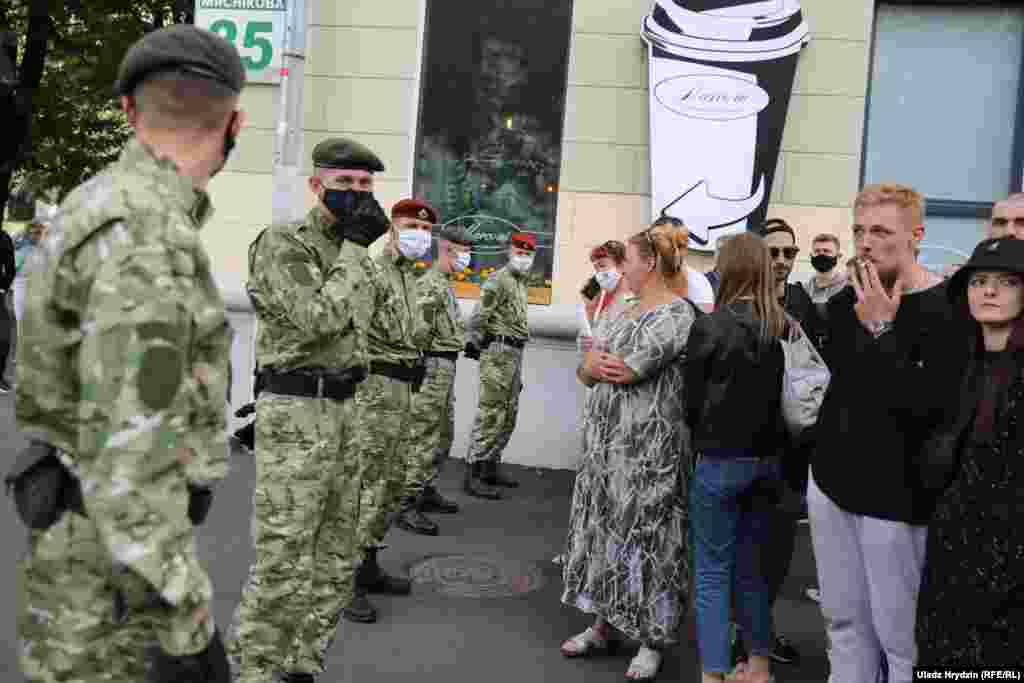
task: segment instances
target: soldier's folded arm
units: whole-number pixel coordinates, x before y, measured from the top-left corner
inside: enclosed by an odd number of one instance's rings
[[[285,230],[278,227],[272,227],[265,231],[254,248],[248,290],[251,298],[259,302],[261,314],[285,319],[293,326],[312,336],[341,334],[352,325],[354,297],[364,285],[366,248],[348,240],[344,241],[334,262],[322,269],[313,251]]]
[[[203,449],[214,449],[224,442],[224,434],[213,435],[215,421],[197,425],[194,419],[200,380],[189,354],[196,342],[193,313],[185,304],[191,281],[188,273],[180,271],[182,259],[172,259],[166,249],[150,244],[119,249],[101,265],[89,293],[79,357],[79,442],[75,458],[86,511],[116,564],[143,578],[169,605],[203,607],[209,600],[210,582],[194,554],[189,507],[189,470],[211,471],[201,459],[211,457]],[[223,411],[223,396],[217,398]]]

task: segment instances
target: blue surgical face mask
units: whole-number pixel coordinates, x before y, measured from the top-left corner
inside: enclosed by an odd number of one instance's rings
[[[462,272],[467,268],[468,268],[471,262],[471,254],[468,252],[463,252],[456,254],[453,263],[453,268],[454,272]]]
[[[401,229],[398,234],[399,238],[398,247],[402,255],[409,259],[415,260],[421,258],[427,253],[431,246],[432,236],[430,231],[415,229]]]
[[[615,270],[608,270],[595,273],[595,277],[598,283],[603,290],[608,291],[614,290],[621,278],[621,274]]]

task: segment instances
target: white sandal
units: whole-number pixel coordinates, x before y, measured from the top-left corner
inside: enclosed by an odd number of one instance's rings
[[[650,681],[654,680],[660,669],[662,658],[660,651],[646,647],[641,647],[637,654],[631,661],[628,669],[626,673],[626,679],[633,681]]]
[[[574,636],[563,642],[560,647],[562,655],[569,658],[585,656],[597,652],[610,653],[618,642],[600,633],[597,629],[592,626],[581,633]]]

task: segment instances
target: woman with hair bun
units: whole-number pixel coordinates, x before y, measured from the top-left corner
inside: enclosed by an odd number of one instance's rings
[[[637,301],[605,328],[606,350],[587,352],[576,374],[582,383],[593,388],[588,397],[583,417],[583,456],[575,485],[563,577],[564,589],[562,601],[596,617],[591,627],[562,643],[561,652],[568,658],[608,652],[616,642],[613,630],[642,644],[632,661],[625,677],[637,681],[652,680],[660,669],[662,648],[675,641],[681,618],[685,615],[690,579],[688,562],[686,474],[690,457],[689,433],[683,418],[684,385],[683,381],[686,340],[697,313],[687,299],[685,260],[688,238],[686,227],[660,225],[637,233],[627,241],[621,275]]]

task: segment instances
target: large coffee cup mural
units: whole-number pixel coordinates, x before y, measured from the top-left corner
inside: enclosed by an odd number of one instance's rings
[[[758,226],[765,219],[800,50],[810,39],[798,0],[656,0],[651,13],[643,19],[641,33],[649,48],[652,208],[654,215],[670,215],[684,221],[690,230],[690,247],[697,251],[714,252],[716,239]]]

